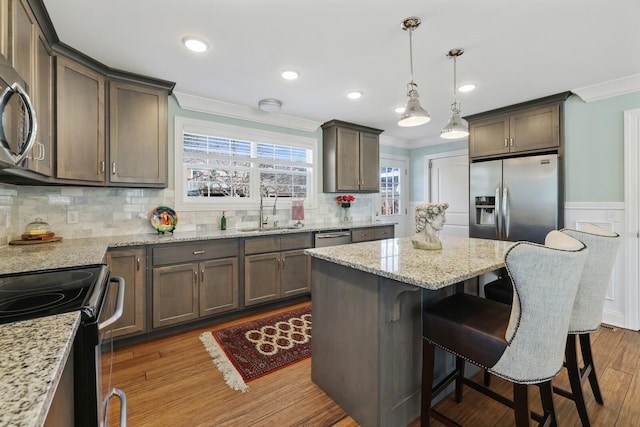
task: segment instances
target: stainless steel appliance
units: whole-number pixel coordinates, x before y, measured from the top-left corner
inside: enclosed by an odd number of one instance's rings
[[[317,248],[340,245],[347,244],[351,243],[351,232],[348,230],[335,230],[333,231],[321,231],[316,233],[315,238],[315,247]]]
[[[121,399],[120,426],[126,426],[126,396],[121,390],[112,388],[110,378],[108,382],[109,387],[103,387],[101,367],[102,349],[106,347],[112,352],[112,346],[104,345],[104,340],[111,338],[110,328],[122,314],[124,299],[124,279],[114,276],[110,277],[108,266],[100,264],[79,267],[0,275],[0,324],[80,310],[81,322],[74,342],[73,355],[74,399],[74,417],[76,426],[90,427],[106,425],[106,409],[110,398],[115,395]],[[118,286],[115,306],[112,311],[109,306],[108,289],[115,282]]]
[[[542,244],[547,233],[562,226],[563,219],[557,154],[547,154],[476,162],[470,164],[470,186],[469,233],[470,237],[515,241],[524,240]]]
[[[34,145],[37,131],[37,123],[35,111],[27,94],[24,80],[18,74],[4,57],[0,54],[0,169],[9,168],[21,168]]]

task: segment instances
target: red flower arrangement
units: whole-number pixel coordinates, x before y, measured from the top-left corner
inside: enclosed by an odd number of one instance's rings
[[[347,208],[351,206],[351,202],[355,202],[355,197],[352,195],[342,195],[336,197],[337,203],[339,205],[344,208]]]

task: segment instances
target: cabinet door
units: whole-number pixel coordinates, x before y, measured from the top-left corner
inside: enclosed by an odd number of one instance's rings
[[[377,135],[365,133],[360,133],[360,140],[359,161],[360,181],[359,189],[362,191],[368,191],[379,192],[380,177],[379,156],[379,138]]]
[[[359,172],[359,132],[346,128],[337,128],[336,155],[336,191],[355,191],[359,190],[359,181],[360,177]]]
[[[9,0],[0,0],[0,53],[7,59],[9,59],[9,50],[8,46],[9,34]]]
[[[110,131],[109,137],[110,159],[109,181],[113,183],[130,184],[146,184],[153,186],[166,187],[167,179],[167,92],[135,85],[118,82],[110,82],[110,111],[109,115]]]
[[[152,308],[153,328],[159,328],[197,319],[198,315],[198,281],[197,264],[181,264],[179,265],[155,268],[153,270],[152,299]]]
[[[513,144],[510,150],[516,152],[549,149],[554,149],[558,147],[560,143],[559,130],[559,106],[556,104],[522,111],[511,115],[510,122],[510,135]]]
[[[38,27],[37,23],[26,0],[11,0],[9,3],[9,9],[11,16],[9,20],[10,29],[9,44],[10,60],[13,67],[26,82],[25,90],[31,95],[33,94],[33,87],[35,64],[35,58],[36,34]]]
[[[122,317],[113,325],[113,338],[145,331],[145,315],[146,309],[145,296],[146,292],[145,281],[146,264],[145,249],[141,248],[138,249],[110,250],[107,254],[107,261],[112,275],[119,276],[125,280],[125,299]],[[115,306],[115,301],[116,293],[112,291],[111,296],[112,300],[111,304]],[[113,284],[110,286],[117,286]]]
[[[94,182],[105,182],[105,110],[104,106],[105,86],[105,80],[103,76],[89,68],[58,55],[57,62],[56,88],[57,86],[56,103],[57,129],[56,154],[57,169],[56,174],[57,178],[80,180]]]
[[[238,294],[238,265],[237,258],[222,259],[200,262],[199,267],[200,271],[199,300],[199,316],[202,317],[235,310],[239,308]]]
[[[304,254],[304,250],[295,250],[281,253],[281,269],[280,273],[281,289],[281,297],[286,297],[298,294],[307,293],[311,291],[311,261],[310,256]]]
[[[36,111],[37,126],[36,143],[29,158],[28,165],[29,169],[46,176],[53,176],[53,158],[52,153],[53,141],[53,58],[43,34],[39,30],[38,33],[36,51],[35,90],[32,96],[32,102]]]
[[[509,116],[497,116],[472,122],[469,127],[470,135],[469,134],[470,154],[471,157],[481,157],[507,153],[509,152]]]
[[[244,266],[245,270],[245,280],[244,289],[245,293],[244,300],[246,306],[271,301],[280,297],[280,271],[279,267],[280,253],[267,253],[264,254],[245,256]]]

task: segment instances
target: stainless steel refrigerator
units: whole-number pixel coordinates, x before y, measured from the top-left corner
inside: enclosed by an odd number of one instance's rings
[[[547,233],[562,226],[563,221],[559,171],[557,154],[549,154],[476,162],[470,164],[470,220],[469,233],[470,237],[515,241],[524,240],[542,244]]]

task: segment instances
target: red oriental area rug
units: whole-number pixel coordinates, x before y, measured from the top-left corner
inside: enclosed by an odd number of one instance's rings
[[[247,382],[268,374],[291,364],[309,357],[311,353],[310,345],[311,335],[311,305],[237,325],[201,334],[200,338],[218,368],[223,374],[225,380],[232,389],[244,392],[248,390]]]

